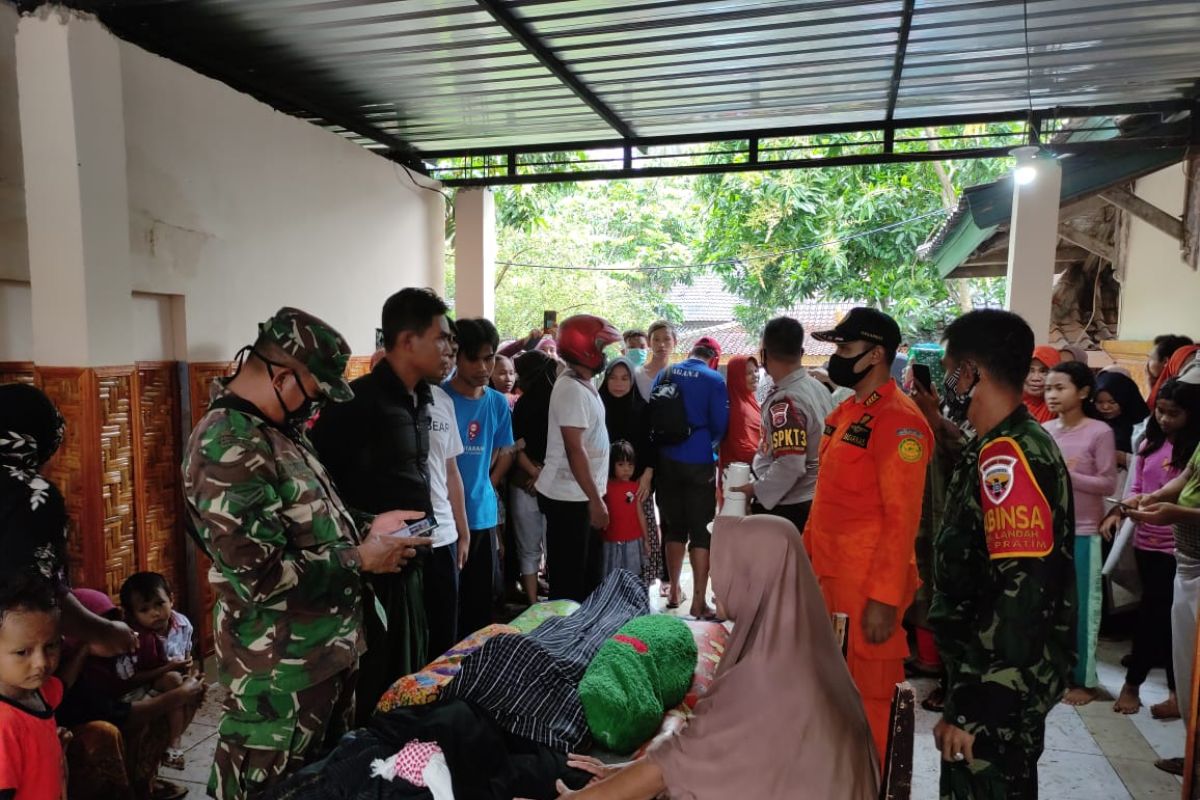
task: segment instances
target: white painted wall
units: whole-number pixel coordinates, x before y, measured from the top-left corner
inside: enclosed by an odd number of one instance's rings
[[[1166,333],[1185,334],[1200,339],[1200,272],[1194,271],[1182,260],[1179,243],[1172,237],[1135,218],[1131,222],[1126,273],[1122,288],[1120,338],[1126,340],[1151,340],[1157,335]],[[1172,215],[1181,216],[1184,205],[1186,178],[1182,162],[1136,181],[1136,194]]]
[[[192,361],[224,360],[255,337],[257,324],[283,305],[297,305],[323,318],[346,335],[355,354],[371,354],[382,301],[394,291],[413,284],[443,290],[443,198],[415,185],[401,168],[335,135],[278,112],[252,98],[122,41],[119,46],[124,117],[130,248],[129,287],[134,293],[133,334],[124,363],[171,349]],[[0,280],[29,281],[14,47],[17,14],[10,4],[0,2]],[[23,351],[29,345],[12,331],[27,326],[29,291],[1,290],[0,353]],[[162,300],[138,299],[138,294],[178,296],[172,318],[179,331],[169,343],[149,336],[149,330],[164,329]],[[112,322],[128,330],[129,319]]]
[[[33,361],[32,311],[32,300],[29,282],[13,281],[0,279],[0,361]]]
[[[185,295],[187,352],[191,360],[224,360],[255,337],[257,323],[285,304],[305,308],[340,329],[357,354],[371,353],[383,299],[406,285],[432,285],[436,268],[430,261],[427,190],[417,189],[399,167],[317,127],[287,116],[225,86],[123,42],[121,49],[126,118],[133,290]]]

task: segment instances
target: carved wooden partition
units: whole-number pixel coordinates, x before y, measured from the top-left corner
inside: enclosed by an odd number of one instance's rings
[[[366,374],[370,371],[371,356],[352,356],[347,365],[345,372],[345,376],[347,380],[353,380]]]
[[[68,544],[69,574],[74,585],[102,589],[115,597],[124,579],[142,569],[162,572],[175,588],[179,604],[190,611],[184,572],[178,466],[181,450],[180,391],[174,362],[148,362],[127,366],[91,368],[67,367],[36,367],[33,363],[0,363],[0,382],[18,381],[39,385],[56,404],[67,422],[64,442],[44,470],[62,491],[72,523]]]

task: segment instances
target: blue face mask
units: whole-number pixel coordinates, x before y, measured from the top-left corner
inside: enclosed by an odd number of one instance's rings
[[[625,357],[636,367],[641,367],[646,363],[648,356],[648,350],[643,348],[633,348],[627,350]]]

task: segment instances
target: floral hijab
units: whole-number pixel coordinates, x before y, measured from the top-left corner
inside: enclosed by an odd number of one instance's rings
[[[0,385],[0,547],[6,555],[0,570],[0,582],[10,575],[27,572],[31,566],[48,579],[63,581],[67,527],[67,514],[61,492],[38,471],[53,455],[62,443],[65,429],[63,417],[47,396],[34,386],[13,383]]]

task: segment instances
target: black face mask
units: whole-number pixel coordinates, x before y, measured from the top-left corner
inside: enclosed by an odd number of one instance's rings
[[[962,378],[965,365],[960,364],[955,370],[947,375],[943,383],[944,404],[946,408],[948,418],[952,421],[960,424],[966,420],[968,411],[974,391],[978,384],[980,375],[974,365],[970,366],[973,376],[971,388],[964,393],[960,393],[957,388]]]
[[[305,424],[324,406],[324,398],[320,396],[310,396],[298,374],[293,369],[292,376],[305,399],[297,408],[293,409],[288,408],[279,389],[275,384],[275,368],[290,369],[287,365],[271,360],[251,348],[248,354],[264,362],[267,366],[268,374],[272,382],[272,388],[284,413],[282,426],[298,433],[303,432]]]
[[[868,371],[858,372],[854,369],[860,361],[871,352],[871,348],[853,357],[845,357],[836,355],[830,356],[828,374],[832,382],[839,386],[854,389],[866,376]]]

